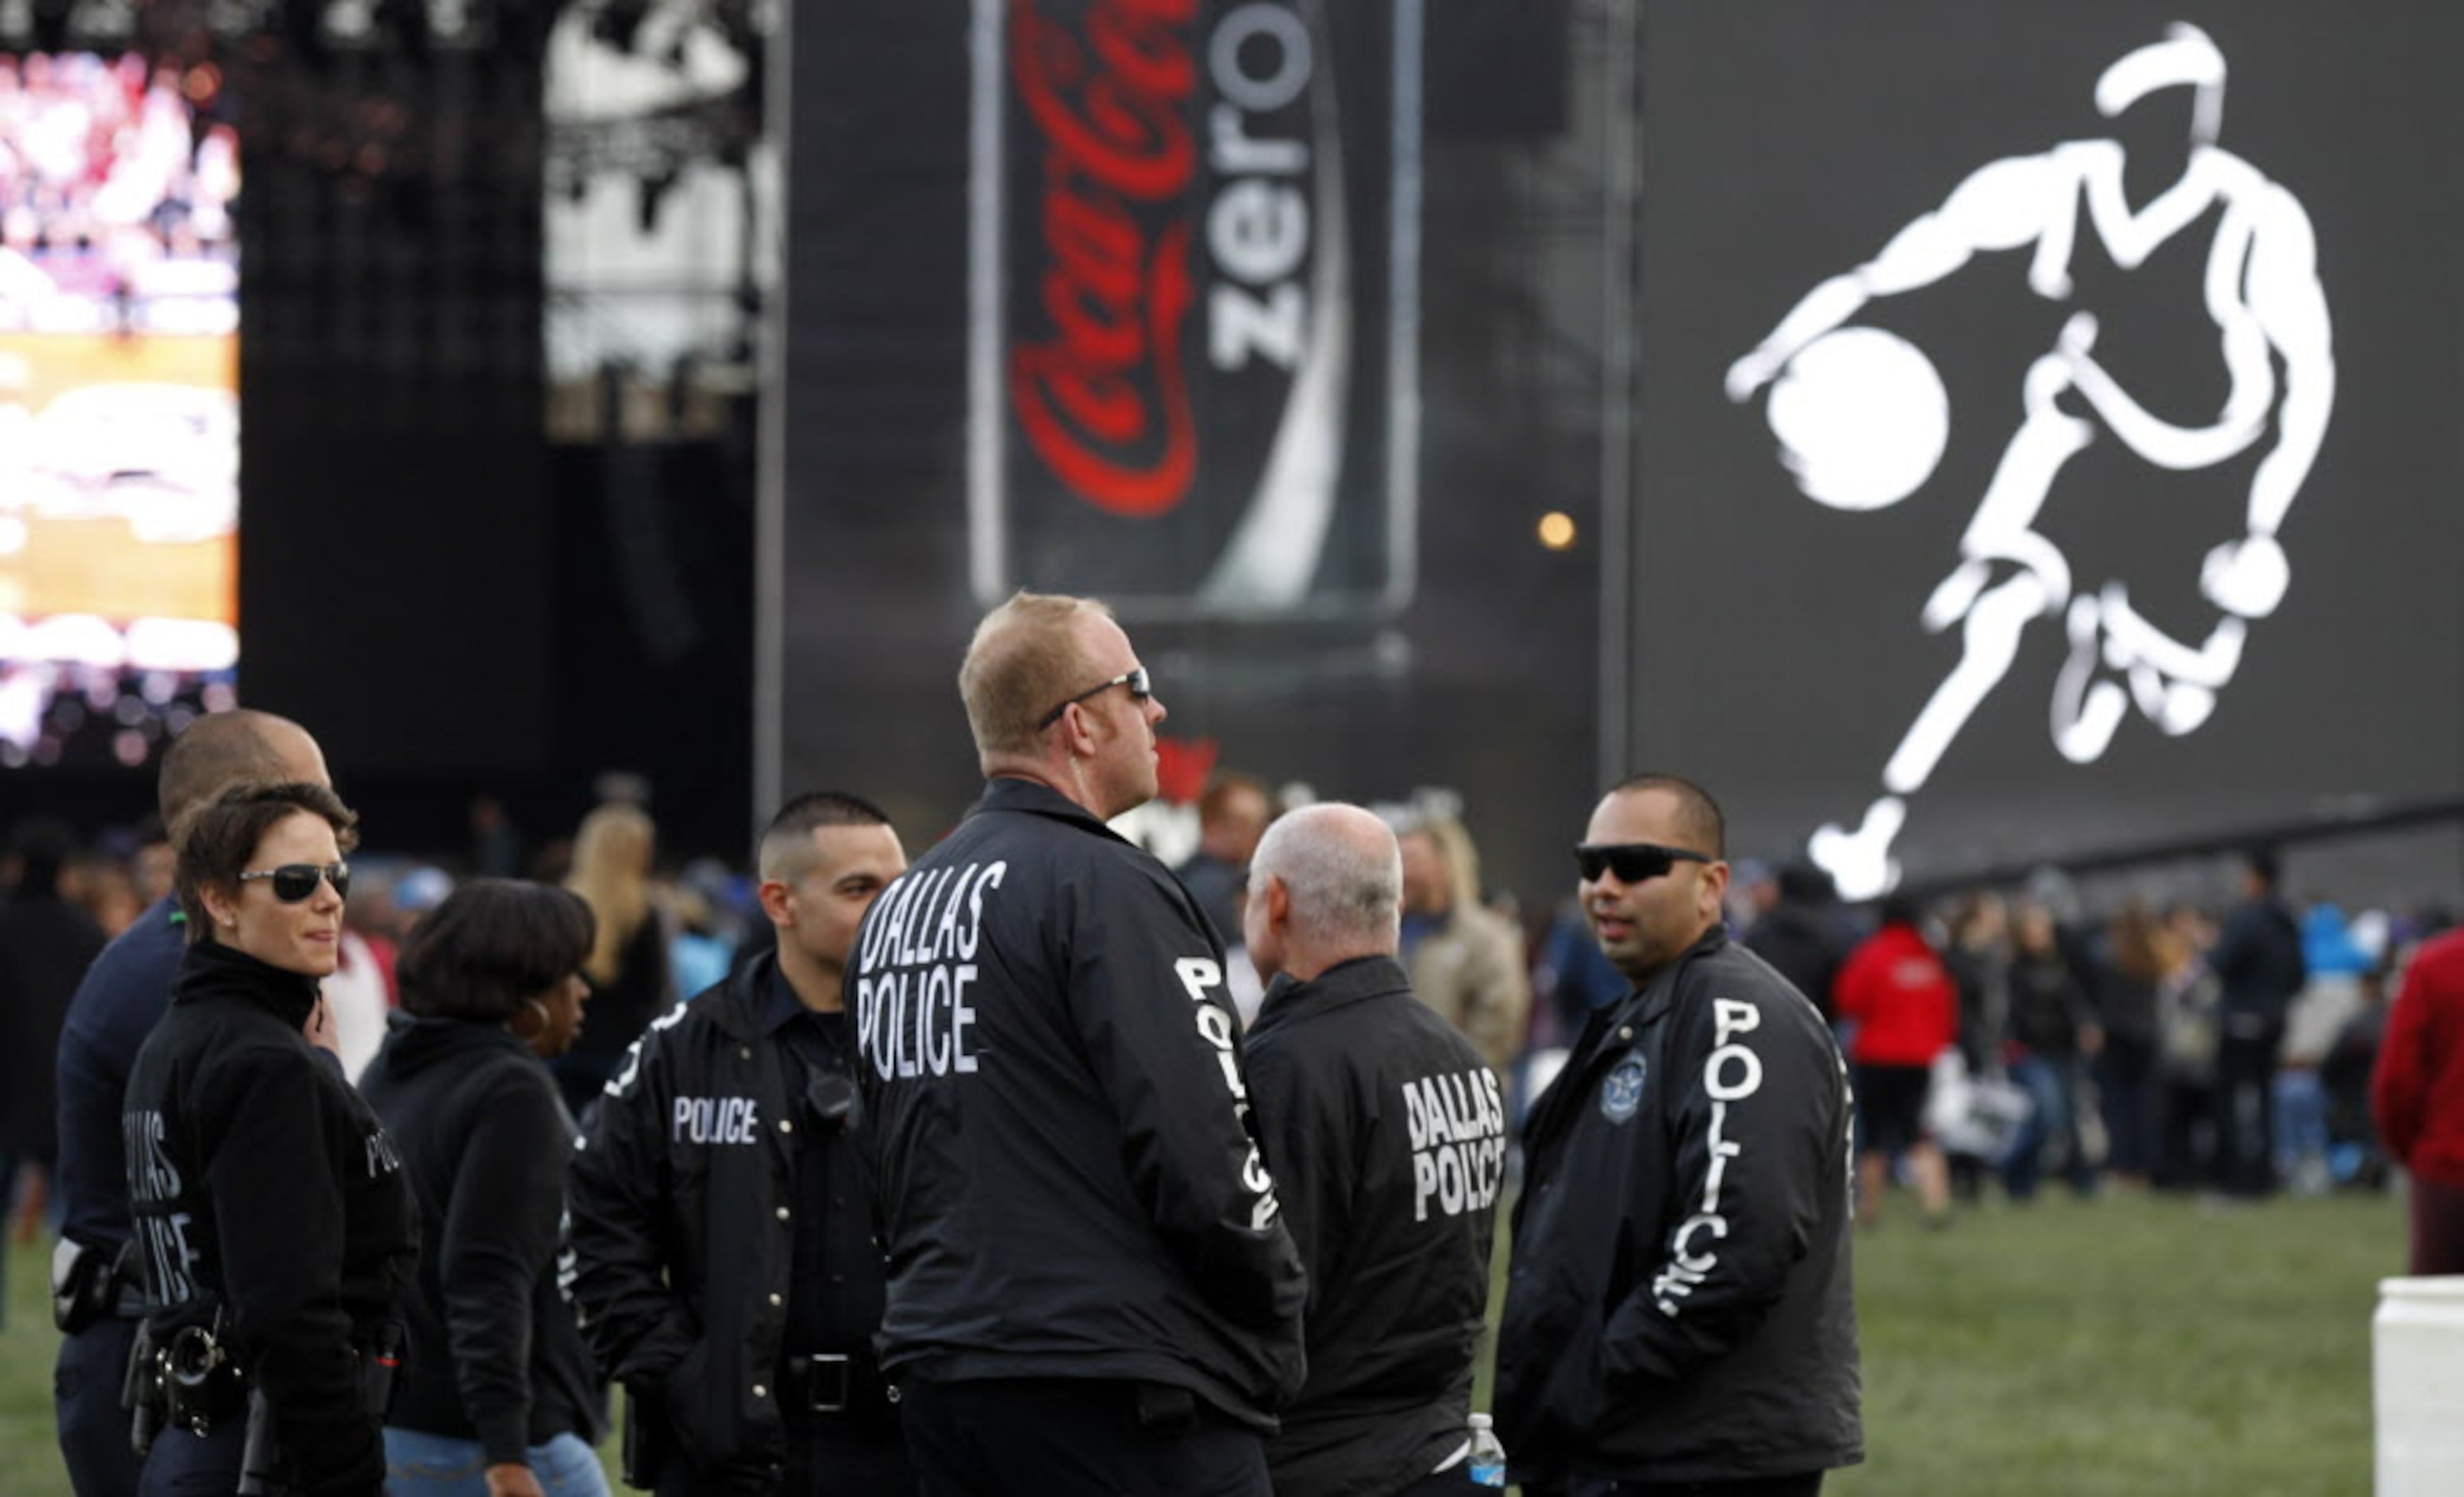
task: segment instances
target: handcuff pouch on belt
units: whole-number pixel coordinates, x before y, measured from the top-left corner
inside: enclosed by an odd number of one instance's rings
[[[156,1434],[165,1427],[181,1429],[202,1436],[222,1420],[243,1416],[248,1404],[250,1382],[227,1343],[228,1332],[220,1306],[196,1305],[150,1316],[142,1321],[122,1388],[122,1404],[132,1411],[132,1447],[141,1455],[150,1448]]]
[[[102,1318],[126,1314],[143,1293],[137,1275],[134,1242],[122,1243],[116,1251],[64,1238],[55,1244],[52,1264],[53,1312],[55,1328],[64,1334],[77,1334]]]

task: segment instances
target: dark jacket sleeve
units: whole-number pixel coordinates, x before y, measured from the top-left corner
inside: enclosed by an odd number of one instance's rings
[[[530,1440],[533,1292],[557,1253],[570,1139],[552,1084],[544,1072],[526,1067],[502,1070],[493,1084],[473,1089],[472,1116],[439,1237],[439,1274],[455,1383],[490,1463],[524,1463]]]
[[[1343,1135],[1347,1120],[1314,1104],[1300,1059],[1282,1047],[1269,1052],[1263,1048],[1251,1051],[1245,1077],[1266,1165],[1309,1289],[1308,1310],[1314,1311],[1318,1288],[1326,1282],[1322,1255],[1328,1244],[1347,1241],[1350,1206],[1355,1193],[1352,1140]]]
[[[57,1191],[63,1209],[62,1235],[79,1243],[97,1247],[127,1236],[128,1224],[119,1130],[131,1055],[107,1044],[108,1036],[98,1023],[83,1023],[75,1013],[60,1036],[56,1054],[57,1152]]]
[[[345,1134],[308,1049],[253,1046],[235,1050],[205,1071],[198,1097],[198,1134],[217,1223],[225,1289],[253,1377],[273,1410],[278,1442],[298,1465],[306,1491],[376,1494],[384,1482],[384,1460],[377,1420],[364,1410],[348,1316],[340,1302],[346,1223],[341,1172],[359,1163],[360,1140]]]
[[[183,947],[166,926],[161,930],[132,929],[98,957],[77,987],[57,1043],[55,1074],[58,1151],[55,1185],[63,1215],[63,1235],[91,1246],[114,1243],[129,1235],[128,1202],[121,1155],[121,1114],[135,1056],[166,1006]]]
[[[668,1288],[663,1252],[666,1167],[664,1126],[673,1088],[673,1026],[654,1026],[639,1039],[598,1108],[593,1128],[571,1169],[572,1244],[577,1258],[576,1298],[582,1326],[604,1371],[614,1380],[640,1388],[656,1388],[697,1339],[698,1329],[682,1300]]]
[[[1607,1378],[1677,1377],[1750,1337],[1785,1290],[1790,1272],[1808,1253],[1821,1212],[1822,1193],[1847,1190],[1837,1053],[1793,994],[1724,980],[1715,998],[1705,991],[1676,1015],[1665,1065],[1675,1143],[1668,1235],[1609,1320],[1600,1355]]]
[[[1111,874],[1104,887],[1082,891],[1067,986],[1067,1002],[1089,1063],[1114,1110],[1129,1179],[1163,1240],[1172,1245],[1196,1285],[1229,1318],[1255,1329],[1291,1328],[1301,1311],[1307,1286],[1273,1185],[1246,1126],[1247,1097],[1239,1059],[1239,1026],[1223,989],[1221,951],[1184,895],[1125,871]]]

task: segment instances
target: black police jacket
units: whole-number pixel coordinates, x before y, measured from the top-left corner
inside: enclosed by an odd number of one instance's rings
[[[189,947],[166,1014],[138,1052],[121,1118],[134,1232],[143,1257],[150,1321],[157,1329],[208,1321],[220,1307],[224,1340],[272,1408],[275,1436],[303,1492],[375,1497],[385,1475],[378,1418],[365,1405],[359,1356],[399,1314],[418,1250],[415,1206],[389,1138],[331,1057],[310,1046],[300,1030],[319,995],[316,981],[209,941]]]
[[[1568,1474],[1656,1482],[1727,1480],[1824,1470],[1862,1459],[1859,1377],[1850,1261],[1850,1097],[1837,1047],[1813,1005],[1771,967],[1714,930],[1640,990],[1596,1014],[1525,1126],[1526,1178],[1516,1208],[1507,1304],[1499,1336],[1495,1412],[1516,1481],[1562,1481]]]
[[[1270,1180],[1247,1128],[1238,1023],[1223,991],[1222,950],[1202,913],[1164,867],[1058,793],[1026,781],[996,778],[961,826],[890,887],[868,913],[850,968],[869,1146],[874,1150],[890,1279],[882,1340],[886,1367],[939,1380],[1065,1376],[1152,1381],[1181,1387],[1261,1431],[1301,1382],[1302,1270]]]
[[[1267,1448],[1276,1497],[1385,1497],[1426,1476],[1465,1444],[1474,1363],[1485,1326],[1496,1199],[1506,1165],[1506,1112],[1500,1085],[1474,1045],[1412,993],[1404,967],[1386,955],[1350,960],[1299,984],[1280,977],[1267,990],[1246,1046],[1247,1077],[1269,1167],[1309,1279],[1305,1323],[1308,1379]]]
[[[786,1057],[761,1033],[759,1002],[777,961],[767,953],[684,1004],[654,1018],[607,1087],[570,1176],[576,1299],[584,1334],[609,1376],[634,1390],[637,1416],[664,1416],[684,1456],[724,1492],[770,1492],[782,1467],[786,1441],[775,1387],[794,1268],[795,1105]]]

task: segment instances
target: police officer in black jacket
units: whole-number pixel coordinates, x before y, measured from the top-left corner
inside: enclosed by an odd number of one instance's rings
[[[1244,924],[1247,951],[1269,984],[1247,1042],[1247,1077],[1270,1168],[1309,1279],[1305,1324],[1309,1378],[1267,1448],[1276,1497],[1432,1497],[1471,1491],[1467,1425],[1475,1358],[1485,1323],[1496,1197],[1506,1164],[1506,1111],[1498,1080],[1467,1039],[1414,995],[1397,956],[1402,870],[1396,835],[1360,807],[1326,803],[1290,813],[1270,826],[1252,857]]]
[[[925,1491],[975,1494],[1265,1493],[1263,1437],[1301,1379],[1302,1269],[1245,1117],[1237,1019],[1225,994],[1221,945],[1202,913],[1166,869],[1103,825],[1156,794],[1159,704],[1125,633],[1098,603],[1020,593],[979,624],[959,676],[987,789],[963,823],[874,905],[851,966],[870,1140],[876,1145],[891,1279],[882,1340]]]
[[[1582,903],[1603,951],[1636,986],[1626,999],[1596,1012],[1526,1126],[1526,1178],[1515,1211],[1510,1278],[1499,1342],[1496,1412],[1515,1476],[1528,1492],[1587,1497],[1672,1490],[1736,1497],[1803,1497],[1818,1490],[1824,1470],[1861,1460],[1859,1366],[1850,1266],[1850,1100],[1841,1057],[1814,1005],[1762,960],[1728,941],[1720,919],[1727,873],[1721,811],[1702,788],[1673,776],[1642,776],[1617,786],[1598,804],[1578,855]]]
[[[906,865],[899,840],[880,809],[852,795],[819,791],[787,804],[759,840],[760,898],[779,943],[716,985],[655,1020],[609,1084],[571,1176],[578,1299],[585,1332],[606,1371],[627,1390],[627,1480],[666,1494],[903,1493],[913,1489],[893,1409],[871,1345],[883,1304],[883,1260],[873,1227],[866,1165],[847,1135],[858,1099],[843,992],[845,963],[862,914]]]
[[[187,945],[187,925],[175,895],[151,906],[95,959],[72,1000],[56,1053],[59,1153],[56,1185],[63,1224],[55,1265],[55,1313],[63,1332],[54,1377],[57,1435],[72,1487],[81,1497],[135,1497],[143,1464],[129,1445],[129,1415],[121,1402],[123,1377],[143,1307],[143,1286],[130,1240],[128,1183],[123,1165],[121,1118],[128,1075],[140,1048],[166,1010]],[[209,715],[190,725],[165,752],[158,775],[158,805],[165,826],[174,837],[188,816],[233,784],[251,782],[329,783],[320,747],[299,725],[270,714],[242,709]]]
[[[313,1047],[305,1032],[337,958],[354,816],[322,785],[238,785],[189,818],[179,838],[177,884],[191,937],[167,1013],[137,1055],[121,1116],[131,1211],[147,1293],[137,1389],[142,1426],[156,1429],[142,1488],[149,1493],[223,1497],[253,1475],[260,1490],[321,1497],[378,1497],[386,1473],[379,1431],[403,1347],[402,1304],[419,1245],[414,1202],[391,1142],[331,1055]]]

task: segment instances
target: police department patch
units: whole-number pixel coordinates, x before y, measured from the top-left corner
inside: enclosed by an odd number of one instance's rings
[[[1639,1108],[1645,1090],[1647,1068],[1643,1058],[1638,1054],[1628,1056],[1614,1068],[1602,1085],[1599,1097],[1600,1112],[1612,1123],[1624,1123],[1634,1116]]]

